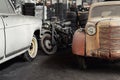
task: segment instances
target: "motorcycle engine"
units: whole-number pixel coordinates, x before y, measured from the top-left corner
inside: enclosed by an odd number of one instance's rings
[[[59,26],[57,26],[56,30],[59,36],[59,40],[64,44],[69,44],[71,41],[71,27],[67,26],[63,27]]]
[[[66,34],[70,34],[71,28],[72,27],[62,27],[58,25],[56,29],[58,30],[56,31]]]

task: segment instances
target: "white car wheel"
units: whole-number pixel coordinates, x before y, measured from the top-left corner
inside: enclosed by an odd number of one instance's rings
[[[34,35],[32,39],[32,41],[30,47],[26,53],[25,52],[24,56],[27,61],[31,61],[35,58],[36,58],[38,50],[38,43],[36,38],[35,35]]]

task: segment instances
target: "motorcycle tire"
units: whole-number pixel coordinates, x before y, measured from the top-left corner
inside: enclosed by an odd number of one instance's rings
[[[57,45],[52,45],[52,38],[51,34],[47,33],[43,34],[43,35],[41,39],[41,47],[45,53],[45,54],[50,55],[55,54],[57,50]]]

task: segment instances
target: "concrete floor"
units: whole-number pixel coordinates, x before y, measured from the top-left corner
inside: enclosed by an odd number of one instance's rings
[[[41,52],[39,50],[39,54],[38,56],[34,61],[30,63],[31,62],[25,62],[19,57],[16,58],[9,61],[5,63],[0,65],[0,80],[120,80],[120,63],[114,64],[105,64],[101,63],[101,61],[96,64],[90,64],[88,69],[86,70],[80,70],[76,61],[75,57],[72,55],[70,49],[69,51],[65,51],[64,54],[61,50],[58,55],[49,56],[45,55],[40,55]]]

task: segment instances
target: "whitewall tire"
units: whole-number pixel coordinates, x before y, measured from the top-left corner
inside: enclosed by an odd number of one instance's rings
[[[24,57],[27,61],[31,61],[36,58],[38,51],[38,44],[36,36],[34,35],[32,39],[31,44],[28,50],[24,55]]]

